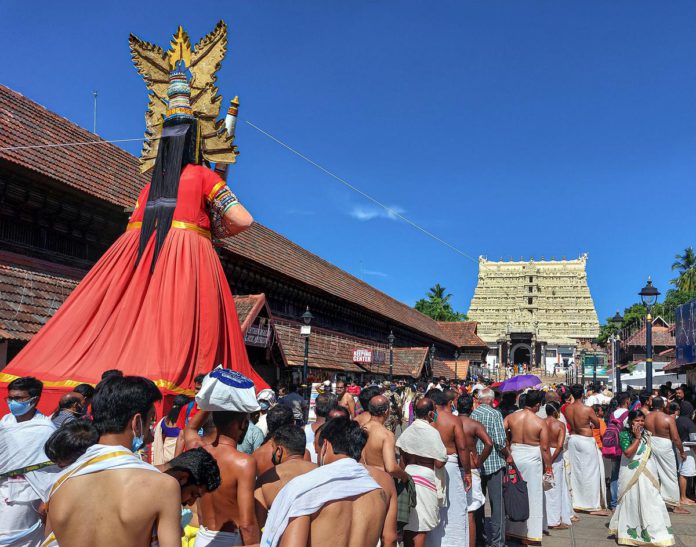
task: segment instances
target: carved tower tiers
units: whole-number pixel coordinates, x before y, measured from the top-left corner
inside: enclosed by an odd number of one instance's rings
[[[587,258],[586,254],[575,260],[527,261],[502,261],[496,262],[480,257],[478,281],[468,314],[470,319],[478,322],[478,335],[492,348],[488,355],[499,363],[531,363],[535,366],[552,367],[556,364],[567,364],[573,360],[574,350],[578,340],[595,338],[599,332],[599,322],[587,282],[586,266]]]

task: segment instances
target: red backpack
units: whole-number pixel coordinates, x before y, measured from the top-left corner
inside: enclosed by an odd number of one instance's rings
[[[618,417],[620,418],[615,418],[613,412],[606,430],[602,438],[603,447],[601,451],[603,456],[610,457],[620,457],[622,453],[619,440],[619,434],[623,427],[623,422],[628,414],[628,409]]]

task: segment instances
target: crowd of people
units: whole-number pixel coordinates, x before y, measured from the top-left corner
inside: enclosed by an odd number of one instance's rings
[[[652,393],[631,391],[614,395],[602,386],[546,385],[518,392],[500,392],[483,381],[452,382],[444,378],[421,383],[336,381],[318,384],[311,402],[294,387],[257,391],[252,381],[236,372],[220,369],[195,379],[195,398],[177,395],[159,420],[156,411],[167,406],[158,388],[149,379],[108,371],[96,387],[85,384],[62,396],[54,413],[47,417],[37,410],[43,383],[31,377],[18,378],[8,386],[9,413],[0,420],[0,546],[104,545],[219,546],[246,545],[279,546],[319,545],[502,546],[511,539],[527,544],[541,544],[545,535],[574,525],[581,513],[609,517],[609,531],[621,545],[670,545],[675,543],[668,511],[683,512],[695,502],[687,495],[696,467],[690,443],[696,439],[692,395],[686,386],[664,385]],[[522,501],[508,488],[521,479],[526,487]]]

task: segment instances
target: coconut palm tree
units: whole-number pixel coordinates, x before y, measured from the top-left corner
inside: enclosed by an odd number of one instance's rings
[[[671,281],[680,291],[687,292],[691,292],[696,291],[696,254],[692,246],[684,249],[684,253],[675,255],[675,261],[672,265],[672,271],[679,271],[679,276]]]

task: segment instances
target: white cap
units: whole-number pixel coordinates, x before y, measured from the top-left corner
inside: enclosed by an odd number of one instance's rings
[[[204,378],[201,388],[195,398],[199,409],[205,411],[255,412],[260,409],[257,400],[253,381],[238,372],[219,366]]]

